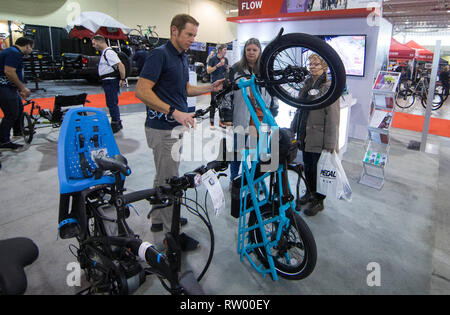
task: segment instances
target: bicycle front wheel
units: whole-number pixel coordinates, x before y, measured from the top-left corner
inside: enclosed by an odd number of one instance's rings
[[[290,225],[288,229],[282,233],[281,239],[276,247],[272,248],[270,254],[273,258],[276,271],[282,277],[291,280],[299,280],[308,277],[313,271],[315,267],[317,259],[317,250],[315,241],[311,231],[303,219],[295,212],[290,210],[285,214],[290,220]],[[255,250],[256,256],[267,268],[269,265],[266,251],[264,247],[257,247]],[[265,232],[271,240],[275,239],[278,225],[276,222],[265,225]],[[263,239],[260,228],[255,228],[250,233],[250,240],[254,243],[262,243]],[[273,217],[271,205],[261,208],[261,214],[263,221],[267,220]],[[254,210],[249,217],[249,226],[253,226],[258,222]]]
[[[440,95],[441,95],[442,99],[443,103],[444,102],[447,100],[448,96],[448,94],[445,89],[442,85],[440,85],[436,87],[436,92],[434,92]]]
[[[132,29],[127,35],[129,43],[132,45],[138,46],[143,43],[143,38],[142,34],[139,30],[135,29]]]
[[[410,89],[403,89],[405,90],[401,90],[397,93],[395,98],[397,106],[404,109],[411,107],[414,104],[415,100],[415,96],[412,90]]]
[[[297,33],[292,33],[277,37],[275,40],[268,44],[261,57],[261,74],[262,78],[266,83],[268,92],[290,106],[307,108],[312,110],[326,107],[338,100],[344,90],[346,83],[346,75],[344,66],[341,59],[334,49],[323,40],[309,34]],[[319,88],[308,83],[313,81],[314,72],[312,72],[310,61],[320,60],[319,65],[326,77]],[[315,61],[314,66],[317,72],[317,61]]]
[[[34,126],[32,122],[32,120],[29,114],[25,112],[24,111],[23,116],[21,123],[21,129],[24,140],[26,144],[30,144],[33,138],[34,132]]]
[[[432,109],[433,111],[438,109],[442,106],[443,102],[442,96],[436,93],[433,96],[432,105]],[[422,94],[421,101],[422,105],[425,109],[427,106],[427,104],[428,96],[426,92],[423,96]]]

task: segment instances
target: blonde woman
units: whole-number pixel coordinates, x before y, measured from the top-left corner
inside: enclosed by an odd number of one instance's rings
[[[303,152],[305,176],[309,189],[305,195],[300,200],[301,205],[307,205],[307,209],[303,212],[308,216],[313,216],[324,209],[324,202],[325,196],[316,192],[317,176],[317,164],[320,158],[322,150],[326,150],[330,152],[338,151],[340,109],[339,98],[335,103],[322,109],[314,110],[298,109],[290,128],[297,133],[297,139]],[[309,57],[309,65],[310,77],[306,80],[304,88],[299,91],[299,99],[311,100],[325,94],[330,85],[327,75],[328,67],[325,61],[315,53]]]

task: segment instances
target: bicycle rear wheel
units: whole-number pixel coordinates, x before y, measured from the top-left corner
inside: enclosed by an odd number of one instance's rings
[[[346,83],[346,75],[344,66],[341,59],[334,49],[324,41],[312,35],[300,33],[293,33],[279,36],[266,47],[261,57],[261,74],[262,78],[266,83],[268,92],[290,106],[298,108],[302,107],[310,109],[319,109],[330,105],[338,100],[344,90]],[[307,82],[312,79],[309,59],[312,55],[316,55],[322,59],[327,65],[328,71],[324,71],[327,77],[326,82],[318,88],[311,88],[305,91]]]
[[[151,31],[150,33],[146,35],[146,38],[147,42],[150,47],[154,47],[158,45],[159,41],[159,36],[155,31]]]
[[[317,259],[317,250],[315,241],[311,231],[303,219],[296,212],[289,210],[285,214],[290,220],[290,225],[288,229],[282,233],[281,239],[276,247],[272,248],[270,255],[272,255],[277,273],[282,277],[291,280],[297,280],[304,279],[312,273],[315,267]],[[257,247],[255,250],[256,256],[267,268],[269,265],[266,251],[264,247]],[[250,232],[250,240],[254,243],[263,243],[263,238],[260,229],[256,228]],[[269,235],[272,240],[275,239],[278,226],[276,222],[265,225],[265,233]],[[267,220],[273,217],[271,206],[270,204],[261,208],[261,215],[263,220]],[[250,215],[249,222],[249,226],[253,226],[258,222],[254,210]]]
[[[410,89],[403,89],[405,90],[401,90],[397,93],[395,98],[397,106],[404,109],[411,107],[414,104],[415,100],[415,96],[412,90]]]

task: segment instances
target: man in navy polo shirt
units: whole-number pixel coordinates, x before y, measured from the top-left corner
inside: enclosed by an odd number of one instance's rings
[[[219,92],[223,86],[223,79],[212,84],[203,86],[194,86],[189,84],[189,71],[186,51],[194,43],[199,24],[194,18],[186,14],[178,14],[172,20],[170,28],[171,34],[169,42],[151,51],[147,59],[136,87],[136,96],[147,105],[147,117],[145,125],[148,146],[153,150],[156,172],[154,186],[163,185],[167,179],[178,175],[179,161],[175,161],[172,155],[172,149],[180,139],[172,137],[172,129],[181,125],[187,128],[195,127],[194,113],[188,113],[187,97],[196,96],[210,92]],[[173,207],[158,210],[152,211],[152,232],[170,231]],[[184,234],[180,235],[182,250],[191,250],[198,247],[198,242]],[[188,221],[185,219],[181,222],[183,226]]]
[[[0,124],[0,150],[16,150],[23,146],[11,142],[10,137],[11,129],[13,129],[15,136],[20,136],[21,131],[20,126],[20,122],[23,111],[23,107],[22,98],[27,99],[31,94],[30,90],[23,84],[23,56],[31,54],[34,44],[34,40],[24,37],[16,39],[15,45],[5,50],[0,53],[0,107],[5,115]]]

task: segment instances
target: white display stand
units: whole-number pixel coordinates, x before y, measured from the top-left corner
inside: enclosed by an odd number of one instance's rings
[[[376,189],[381,189],[385,181],[385,168],[388,161],[389,149],[390,149],[389,130],[393,120],[395,99],[395,93],[401,74],[397,72],[380,71],[378,75],[372,90],[373,94],[372,111],[368,128],[368,136],[365,155],[363,159],[363,172],[360,181],[360,183]]]

